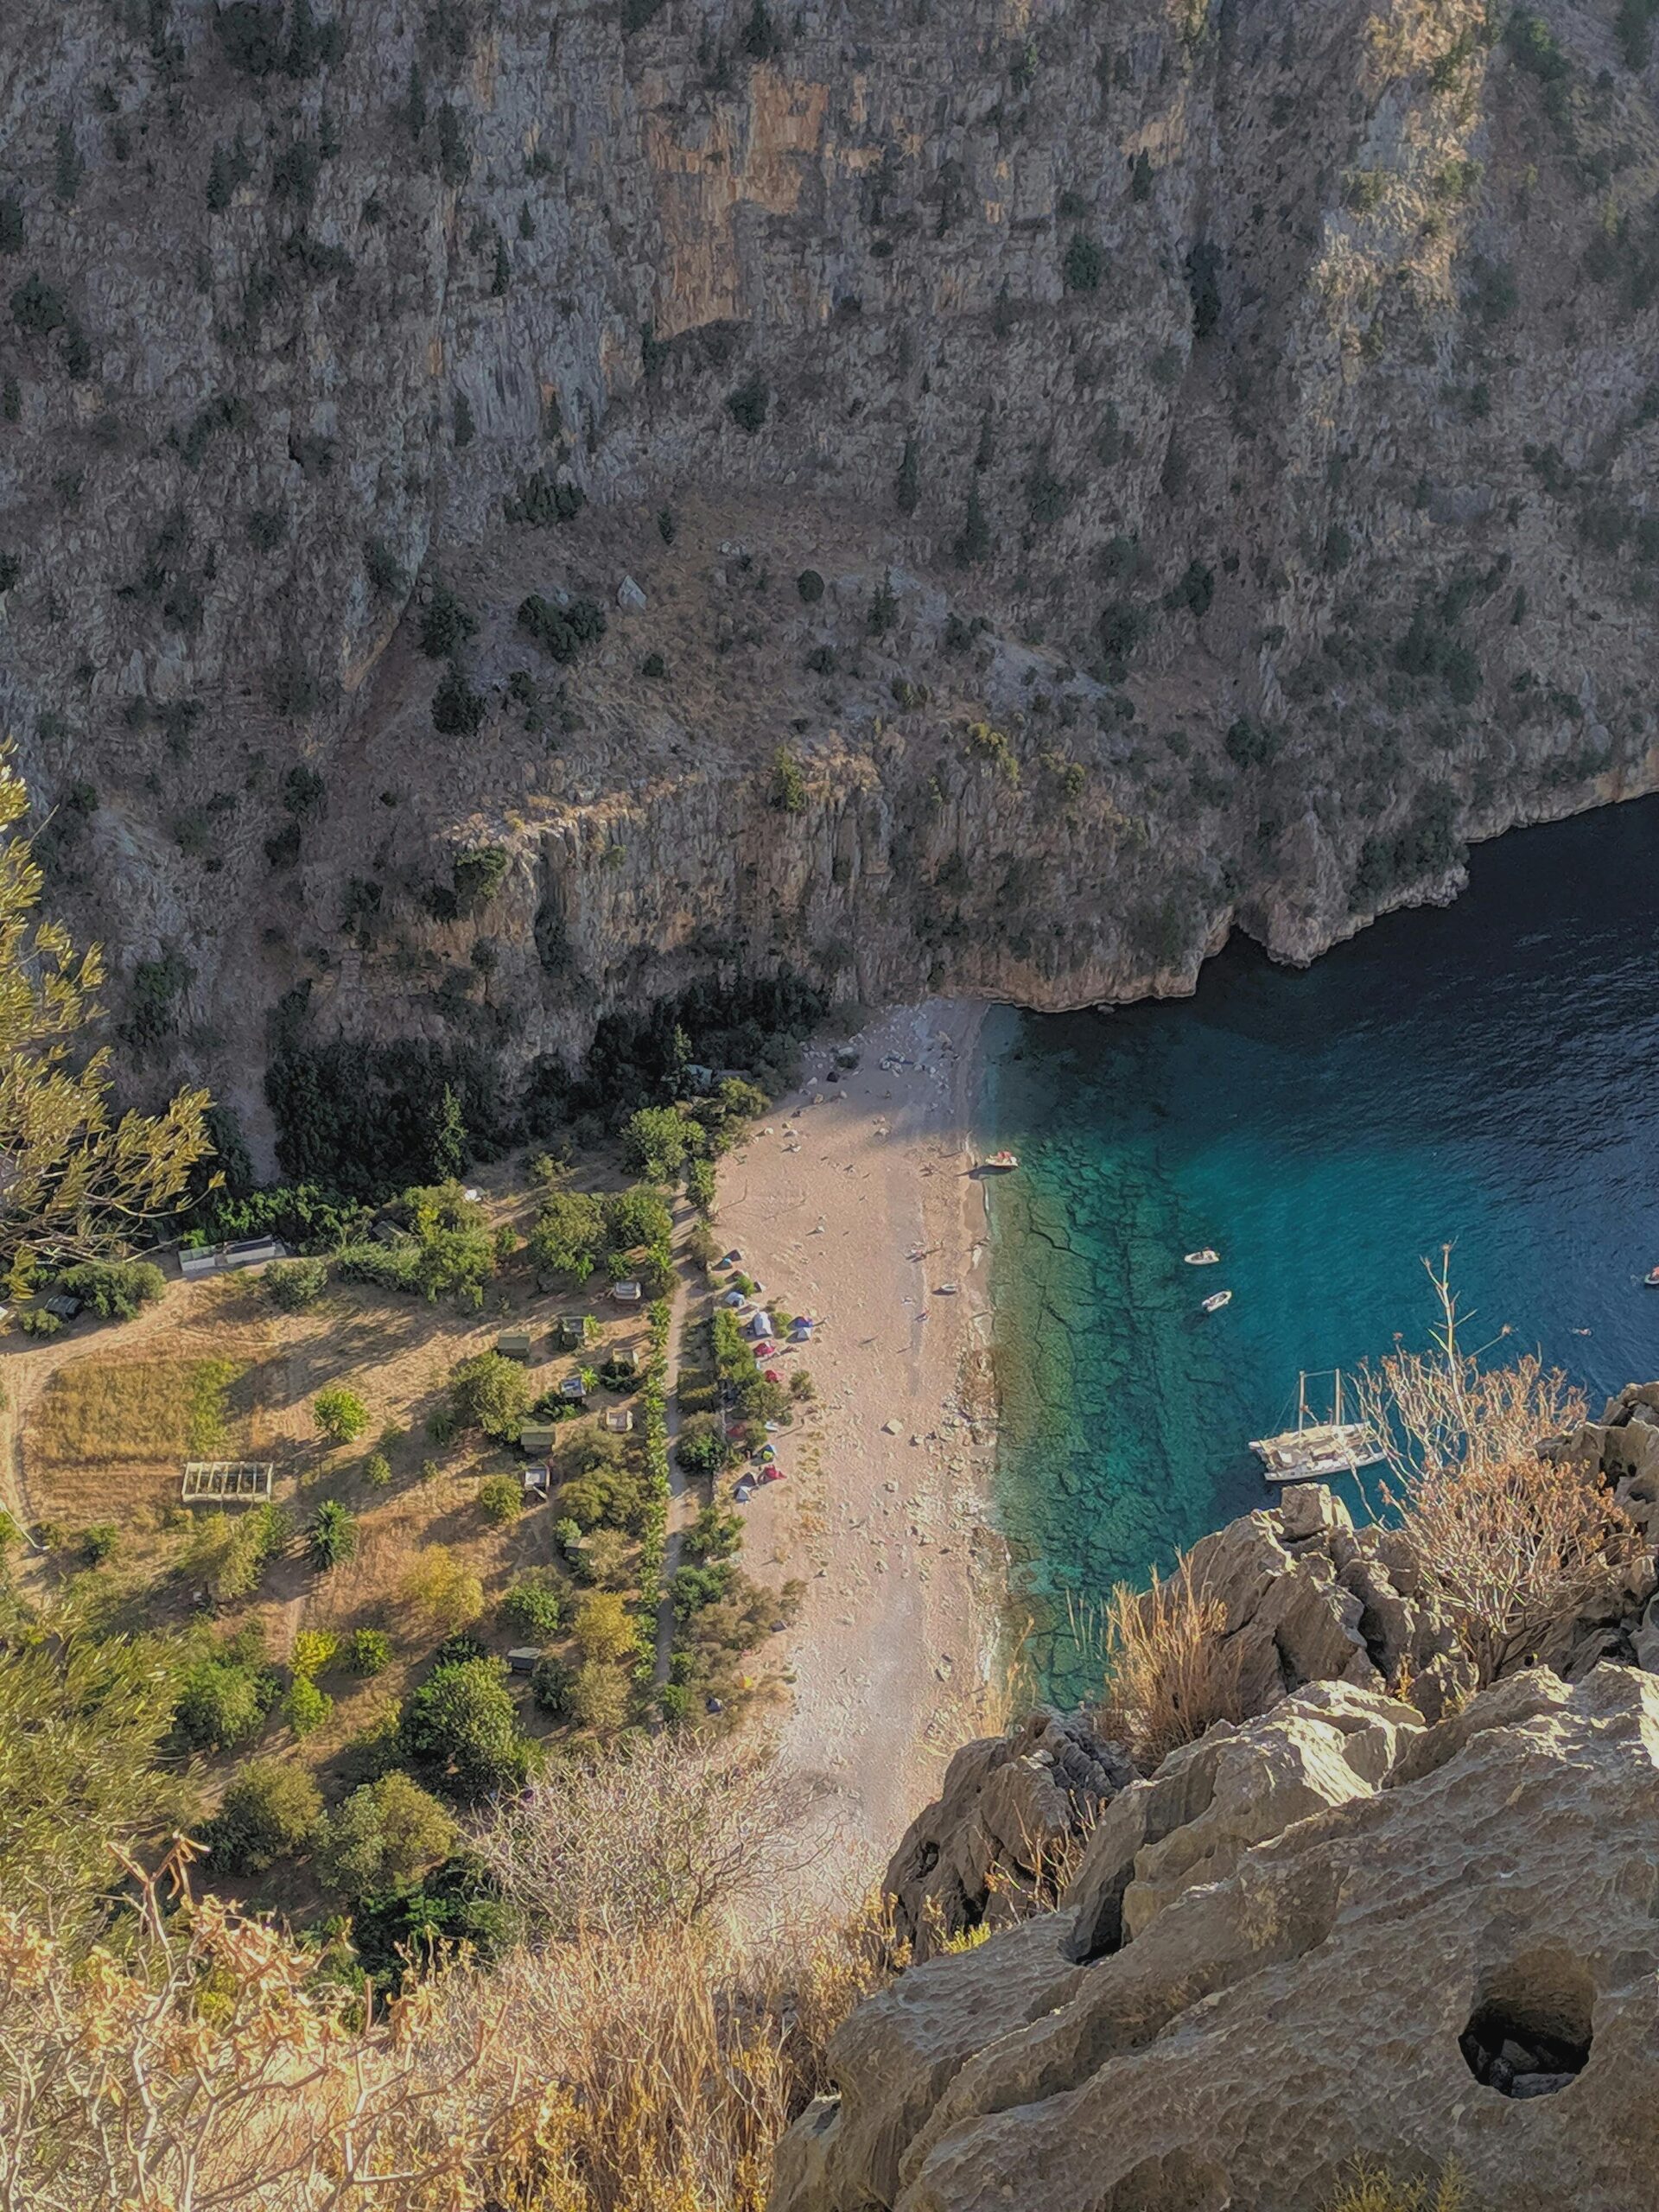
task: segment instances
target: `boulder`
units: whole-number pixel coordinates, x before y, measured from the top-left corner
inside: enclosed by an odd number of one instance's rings
[[[1422,1718],[1411,1706],[1344,1683],[1320,1683],[1281,1701],[1269,1713],[1239,1726],[1218,1722],[1200,1740],[1171,1753],[1151,1780],[1137,1783],[1114,1800],[1094,1831],[1077,1874],[1061,1901],[1076,1916],[1070,1954],[1079,1960],[1096,1957],[1141,1935],[1154,1918],[1189,1887],[1229,1875],[1244,1852],[1311,1814],[1373,1792],[1391,1769],[1405,1734],[1423,1729]]]
[[[1637,2212],[1654,2204],[1659,2163],[1659,1884],[1653,1845],[1659,1809],[1659,1678],[1605,1665],[1573,1687],[1540,1669],[1510,1680],[1429,1729],[1367,1709],[1352,1734],[1392,1762],[1378,1789],[1354,1769],[1352,1793],[1239,1850],[1230,1868],[1167,1897],[1129,1943],[1089,1965],[1076,1965],[1077,1913],[1060,1910],[909,1973],[855,2012],[834,2040],[830,2068],[840,2094],[813,2107],[781,2147],[772,2212],[1325,2212],[1361,2164],[1384,2160],[1402,2178],[1457,2167],[1471,2204],[1546,2212]],[[1271,1798],[1281,1773],[1263,1754],[1260,1784]]]
[[[978,1739],[959,1749],[949,1764],[941,1796],[913,1820],[888,1866],[883,1887],[893,1903],[897,1934],[925,1958],[942,1942],[982,1923],[1001,1927],[1023,1916],[1033,1897],[1058,1890],[1066,1865],[1105,1804],[1136,1777],[1122,1749],[1099,1739],[1084,1715],[1060,1716],[1044,1708],[1004,1737]]]

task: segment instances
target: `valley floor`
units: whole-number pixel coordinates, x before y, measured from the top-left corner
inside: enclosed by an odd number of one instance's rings
[[[834,1045],[811,1047],[803,1084],[721,1168],[716,1236],[789,1310],[823,1318],[807,1357],[823,1415],[800,1440],[780,1438],[786,1480],[758,1490],[747,1510],[747,1564],[761,1578],[801,1576],[808,1594],[789,1644],[796,1690],[784,1738],[790,1763],[825,1780],[836,1848],[825,1859],[838,1884],[875,1873],[910,1817],[937,1789],[942,1760],[984,1724],[995,1700],[994,1656],[1001,1590],[1001,1546],[989,1522],[993,1399],[989,1366],[986,1185],[971,1173],[982,1007],[937,1000],[886,1016],[855,1039],[856,1070],[839,1069]]]

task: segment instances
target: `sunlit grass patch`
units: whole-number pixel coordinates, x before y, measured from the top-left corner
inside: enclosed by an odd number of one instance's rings
[[[250,1394],[238,1387],[250,1372],[247,1363],[222,1358],[73,1363],[54,1376],[30,1416],[29,1440],[31,1458],[41,1465],[62,1466],[132,1464],[233,1455],[245,1447]]]

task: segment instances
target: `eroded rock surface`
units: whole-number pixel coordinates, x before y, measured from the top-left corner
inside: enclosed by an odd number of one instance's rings
[[[910,1972],[848,2022],[832,2053],[840,2097],[819,2102],[785,2141],[773,2212],[1319,2212],[1361,2160],[1382,2159],[1405,2176],[1458,2164],[1474,2202],[1541,2212],[1647,2212],[1659,2189],[1659,1681],[1631,1668],[1602,1664],[1574,1685],[1541,1669],[1511,1679],[1433,1727],[1351,1687],[1288,1700],[1269,1718],[1183,1758],[1145,1789],[1190,1788],[1196,1768],[1257,1758],[1275,1790],[1271,1739],[1299,1746],[1300,1777],[1280,1802],[1290,1815],[1317,1795],[1325,1802],[1274,1836],[1217,1835],[1212,1793],[1184,1870],[1168,1840],[1154,1846],[1157,1908],[1123,1947],[1089,1964],[1075,1963],[1080,1916],[1073,1904]],[[1338,1732],[1357,1760],[1314,1740],[1325,1729]]]

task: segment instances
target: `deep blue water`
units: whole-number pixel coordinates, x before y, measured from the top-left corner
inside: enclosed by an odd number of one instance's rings
[[[1659,1294],[1639,1280],[1659,1258],[1659,800],[1645,800],[1507,837],[1474,853],[1469,890],[1455,906],[1391,916],[1299,974],[1238,942],[1206,967],[1195,999],[1073,1016],[999,1016],[984,1109],[990,1138],[1020,1152],[1023,1169],[990,1189],[995,1341],[1004,1406],[998,1503],[1015,1556],[1014,1607],[1036,1622],[1032,1656],[1056,1694],[1088,1688],[1066,1621],[1065,1592],[1096,1599],[1267,1496],[1247,1440],[1293,1420],[1298,1370],[1352,1366],[1404,1338],[1424,1344],[1436,1314],[1421,1261],[1448,1241],[1471,1347],[1503,1329],[1599,1395],[1659,1373]],[[1224,1255],[1220,1268],[1188,1268],[1181,1253],[1209,1244]],[[1198,1300],[1224,1285],[1236,1293],[1230,1307],[1205,1318]]]

